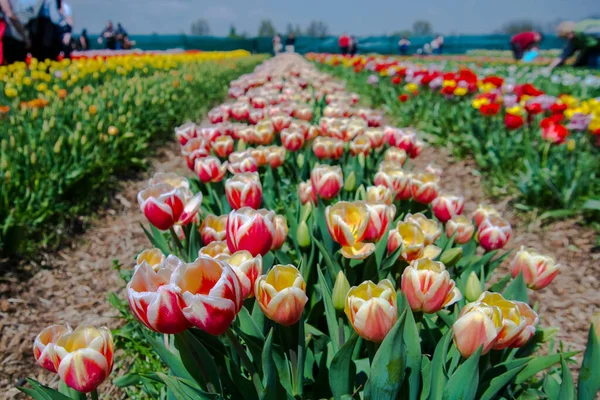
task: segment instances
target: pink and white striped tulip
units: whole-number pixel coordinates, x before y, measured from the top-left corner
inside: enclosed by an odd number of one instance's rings
[[[451,278],[443,263],[424,258],[412,262],[403,272],[401,284],[402,292],[406,295],[409,305],[413,311],[428,313],[434,313],[462,299],[462,295]]]
[[[344,311],[357,334],[367,340],[378,343],[382,342],[397,320],[397,311],[396,292],[392,284],[388,279],[384,279],[376,285],[371,281],[366,281],[357,286],[352,287],[347,293]]]
[[[338,195],[344,183],[341,166],[335,166],[321,165],[317,163],[311,171],[311,181],[313,193],[319,197],[325,199],[332,199]]]
[[[34,357],[38,365],[51,372],[56,373],[58,368],[55,365],[56,356],[55,351],[58,338],[66,333],[72,332],[72,329],[68,326],[56,324],[45,328],[38,334],[34,342],[33,349]]]
[[[398,167],[399,168],[386,168],[383,170],[379,171],[375,174],[374,181],[375,185],[381,185],[390,189],[394,194],[395,200],[405,200],[411,198],[411,175],[407,173]]]
[[[215,241],[221,241],[225,240],[227,215],[216,216],[209,213],[205,218],[200,227],[200,232],[204,245],[207,245]]]
[[[308,300],[306,293],[306,284],[301,274],[296,267],[289,265],[276,265],[265,275],[258,277],[255,284],[255,296],[260,308],[268,318],[284,326],[290,326],[294,324],[301,318],[304,307]]]
[[[549,285],[558,274],[560,270],[560,266],[553,257],[541,255],[532,249],[526,249],[523,245],[515,256],[510,266],[513,279],[521,273],[526,284],[530,289],[539,290],[544,288]]]
[[[475,228],[469,219],[462,215],[458,215],[447,221],[445,226],[446,236],[449,238],[455,234],[454,241],[459,244],[465,244],[470,241],[474,233]]]
[[[479,225],[477,236],[479,243],[486,251],[490,251],[503,248],[507,243],[509,241],[512,234],[512,229],[510,223],[502,217],[490,216]]]
[[[412,197],[416,202],[424,204],[430,204],[438,196],[439,186],[438,187],[439,178],[435,175],[428,173],[419,173],[414,175],[411,180],[411,191]]]
[[[255,282],[259,275],[261,275],[263,271],[262,256],[258,255],[254,258],[248,251],[242,250],[230,255],[223,254],[216,257],[216,258],[229,264],[236,274],[241,284],[243,298],[252,297],[254,294],[254,288]]]
[[[217,157],[211,156],[199,158],[195,160],[194,170],[199,178],[201,182],[206,183],[213,182],[220,182],[224,177],[227,171],[227,162],[222,163]]]
[[[273,211],[268,211],[264,209],[257,210],[247,207],[243,207],[239,209],[231,211],[227,218],[226,239],[229,250],[233,253],[240,250],[247,250],[254,256],[260,255],[264,256],[271,248],[275,231],[273,220],[275,215]]]
[[[175,128],[175,135],[181,146],[183,146],[192,139],[197,137],[197,128],[196,124],[192,122],[189,122]]]
[[[492,216],[501,217],[501,215],[498,210],[491,206],[483,205],[479,205],[475,211],[474,210],[473,218],[475,222],[475,227],[479,227],[483,221]]]
[[[245,207],[249,207],[254,209],[258,209],[262,200],[262,187],[259,176],[257,172],[248,172],[235,175],[225,181],[225,190],[228,201],[233,210]]]
[[[295,152],[301,149],[304,144],[305,140],[304,134],[300,130],[296,129],[289,128],[283,130],[280,135],[282,144],[285,148],[289,151]]]
[[[236,274],[228,264],[206,256],[201,256],[191,263],[180,262],[172,274],[171,281],[183,300],[183,307],[181,311],[187,320],[194,326],[212,335],[219,335],[225,332],[234,320],[242,305],[243,300],[241,284]]]
[[[464,197],[460,196],[456,196],[443,194],[437,197],[432,203],[433,211],[437,219],[444,223],[456,216],[462,214],[464,207]]]
[[[186,225],[194,219],[200,208],[202,200],[202,194],[193,195],[191,191],[184,187],[175,188],[169,184],[165,183],[161,183],[149,187],[138,193],[138,201],[141,210],[150,223],[161,230],[166,230],[172,227],[176,224]]]
[[[369,211],[369,220],[363,240],[366,241],[372,241],[377,242],[383,237],[388,230],[390,224],[393,220],[396,212],[396,209],[394,205],[389,206],[382,202],[375,203],[371,202],[365,202],[366,206]]]
[[[211,147],[217,156],[222,158],[226,158],[233,152],[234,148],[234,139],[230,136],[219,136],[211,143]]]
[[[277,250],[281,248],[285,242],[287,238],[288,233],[288,229],[287,222],[284,216],[280,215],[276,215],[273,219],[273,223],[275,231],[274,230],[273,241],[271,248],[271,250]]]

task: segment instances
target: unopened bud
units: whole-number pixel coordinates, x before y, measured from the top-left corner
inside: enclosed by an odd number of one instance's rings
[[[303,168],[305,160],[304,155],[301,153],[299,153],[296,158],[296,161],[299,168]]]
[[[364,185],[360,185],[356,191],[355,194],[355,200],[358,201],[365,201],[367,197],[366,189],[365,189]]]
[[[361,152],[358,156],[358,162],[360,166],[360,167],[364,169],[365,165],[365,155],[362,153]]]
[[[298,242],[299,246],[304,248],[309,246],[311,242],[311,240],[309,230],[307,223],[303,219],[298,226],[296,234],[296,238]]]
[[[344,190],[349,192],[354,190],[356,186],[356,177],[354,171],[351,171],[344,181]]]
[[[481,283],[474,271],[473,273],[472,271],[467,280],[465,294],[466,299],[470,302],[476,301],[480,296],[483,292]]]
[[[571,139],[570,138],[567,142],[567,147],[568,151],[574,151],[576,147],[576,143],[575,140]]]
[[[241,152],[245,150],[246,146],[246,142],[242,139],[241,138],[238,142],[236,147],[236,151]]]
[[[333,305],[336,310],[341,311],[344,309],[347,295],[350,289],[350,285],[348,281],[343,272],[344,271],[339,271],[334,284],[332,295]]]
[[[455,265],[461,259],[463,251],[461,247],[457,247],[459,248],[453,248],[449,250],[446,251],[441,255],[440,260],[446,267],[451,267]]]
[[[300,221],[306,221],[310,215],[312,211],[313,206],[311,202],[308,202],[301,206],[300,217]]]
[[[600,312],[597,312],[592,318],[592,324],[594,328],[598,341],[600,341]]]

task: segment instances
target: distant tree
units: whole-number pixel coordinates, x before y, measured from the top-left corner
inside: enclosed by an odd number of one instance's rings
[[[405,37],[403,36],[409,37],[413,34],[411,30],[405,29],[403,30],[396,31],[391,33],[390,36]]]
[[[328,35],[328,26],[322,21],[311,21],[311,22],[307,28],[306,33],[307,36],[316,37],[324,37]]]
[[[262,20],[260,23],[258,31],[258,36],[267,37],[271,37],[275,36],[277,31],[276,30],[271,20]]]
[[[419,20],[414,22],[412,32],[413,30],[414,35],[419,36],[425,36],[433,34],[433,29],[431,23],[427,21],[423,20]]]
[[[244,38],[244,34],[241,35],[237,33],[235,26],[231,25],[230,28],[230,30],[228,36],[230,38],[235,38],[237,39]]]
[[[207,35],[210,33],[210,29],[207,21],[203,19],[199,19],[192,23],[191,28],[191,34],[193,35],[202,36]]]
[[[501,26],[496,32],[509,35],[513,35],[521,32],[532,31],[543,31],[544,29],[538,24],[530,20],[515,20],[507,23]]]
[[[297,36],[298,36],[302,35],[302,31],[299,25],[298,24],[294,27],[291,23],[288,23],[286,27],[286,35],[294,34],[292,35]]]

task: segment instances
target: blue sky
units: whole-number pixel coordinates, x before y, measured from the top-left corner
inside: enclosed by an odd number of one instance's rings
[[[271,19],[279,31],[284,31],[287,23],[298,24],[304,29],[311,20],[323,20],[328,26],[331,34],[350,32],[357,35],[371,35],[384,34],[411,27],[415,20],[422,19],[430,21],[435,31],[446,34],[459,33],[469,34],[490,33],[506,22],[516,19],[530,19],[545,24],[559,19],[578,19],[600,12],[599,0],[423,0],[419,1],[395,0],[203,0],[65,0],[72,6],[77,32],[85,26],[91,34],[99,32],[108,19],[122,22],[130,34],[163,33],[189,33],[191,23],[198,18],[207,19],[213,35],[226,35],[231,24],[235,25],[238,32],[246,32],[251,35],[256,35],[260,19]]]

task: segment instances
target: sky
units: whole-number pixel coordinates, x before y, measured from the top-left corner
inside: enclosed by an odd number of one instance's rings
[[[517,19],[529,19],[544,25],[560,19],[579,19],[600,12],[599,0],[367,0],[180,0],[65,0],[72,6],[76,32],[86,27],[91,34],[100,32],[108,19],[122,23],[130,34],[147,34],[151,33],[168,34],[189,33],[192,22],[201,18],[208,20],[211,35],[224,36],[229,32],[229,27],[233,24],[239,32],[255,36],[261,19],[270,19],[279,31],[284,32],[287,23],[298,24],[304,29],[313,20],[322,20],[328,25],[330,34],[352,33],[359,36],[388,34],[392,32],[410,28],[414,21],[422,19],[431,22],[435,32],[446,34],[480,34],[491,33],[505,23]]]

